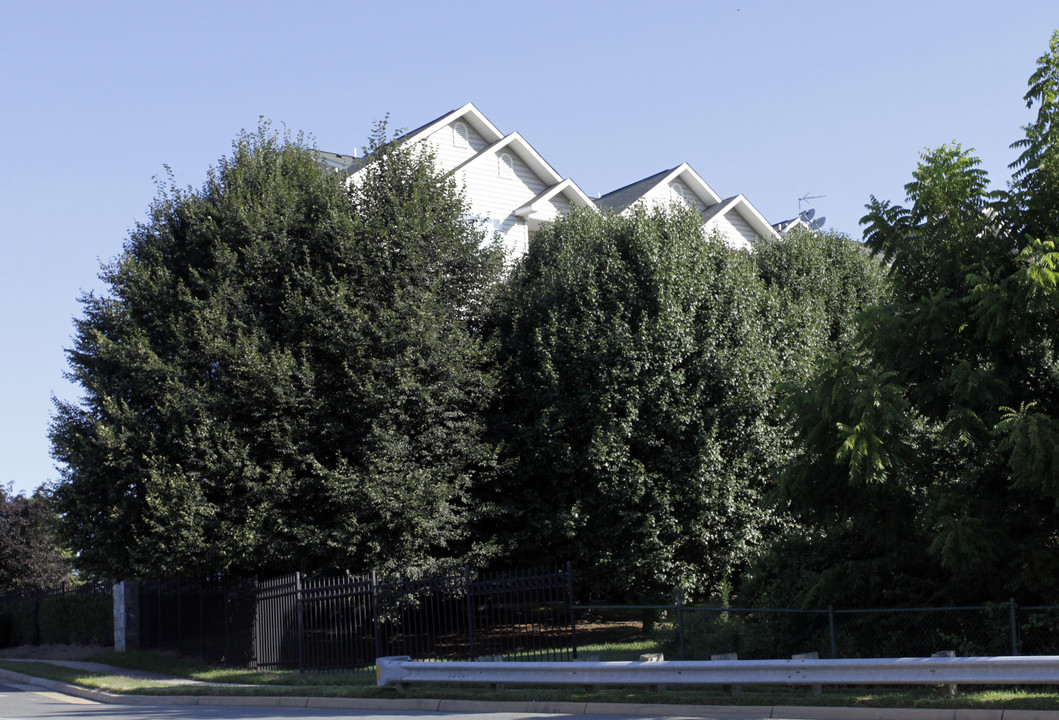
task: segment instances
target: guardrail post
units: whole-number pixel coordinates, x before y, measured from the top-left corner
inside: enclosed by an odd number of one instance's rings
[[[942,693],[952,697],[956,696],[958,688],[957,684],[950,683],[942,686],[941,685]],[[932,657],[955,657],[955,650],[948,650],[946,651],[939,651],[932,654]]]
[[[664,662],[664,655],[661,653],[649,653],[647,654],[641,654],[639,658],[640,662]],[[654,693],[659,694],[665,692],[667,688],[666,684],[660,683],[649,685],[649,690]]]
[[[812,684],[804,686],[804,691],[806,696],[818,696],[822,694],[822,684]],[[792,655],[792,659],[799,660],[814,660],[819,659],[819,653],[815,651],[811,652]]]
[[[1019,655],[1017,617],[1017,606],[1014,598],[1009,598],[1009,613],[1010,633],[1011,651],[1013,656]]]
[[[602,686],[596,682],[591,684],[586,684],[584,687],[586,693],[597,693],[601,692]],[[598,655],[588,655],[581,659],[582,662],[598,664],[600,661]]]
[[[738,657],[737,653],[731,653],[715,654],[711,655],[711,661],[737,661]],[[725,693],[733,696],[741,694],[741,685],[737,684],[726,684],[721,687]]]

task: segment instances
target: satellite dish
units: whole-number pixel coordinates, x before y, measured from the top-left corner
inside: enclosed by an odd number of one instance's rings
[[[800,217],[803,221],[808,223],[814,217],[815,213],[815,209],[810,208],[800,213]]]
[[[821,216],[815,220],[810,223],[810,227],[815,231],[819,231],[826,222],[826,216]]]

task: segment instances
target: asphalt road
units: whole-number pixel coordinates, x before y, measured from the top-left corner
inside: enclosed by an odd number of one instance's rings
[[[434,720],[518,720],[533,718],[571,720],[643,720],[654,716],[554,714],[538,713],[455,713],[340,709],[336,710],[272,707],[233,707],[170,705],[120,705],[99,703],[45,690],[35,686],[0,682],[0,720],[68,719],[73,720],[332,720],[336,718],[371,718],[375,720],[408,720],[413,717]],[[680,720],[669,716],[666,720]]]

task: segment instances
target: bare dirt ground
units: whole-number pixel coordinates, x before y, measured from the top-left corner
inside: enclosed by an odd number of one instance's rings
[[[4,648],[0,648],[0,658],[14,658],[48,660],[81,660],[90,656],[112,651],[113,647],[95,646],[67,645],[52,644],[36,646],[28,645]]]

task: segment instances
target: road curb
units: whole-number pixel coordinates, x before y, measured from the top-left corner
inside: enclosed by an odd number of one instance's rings
[[[1059,720],[1059,711],[1033,710],[874,708],[778,706],[726,706],[606,703],[443,700],[422,698],[355,698],[283,696],[224,696],[130,695],[110,693],[0,669],[0,679],[34,686],[80,698],[113,705],[177,705],[303,708],[458,713],[508,712],[515,713],[614,715],[697,718],[735,720]]]

